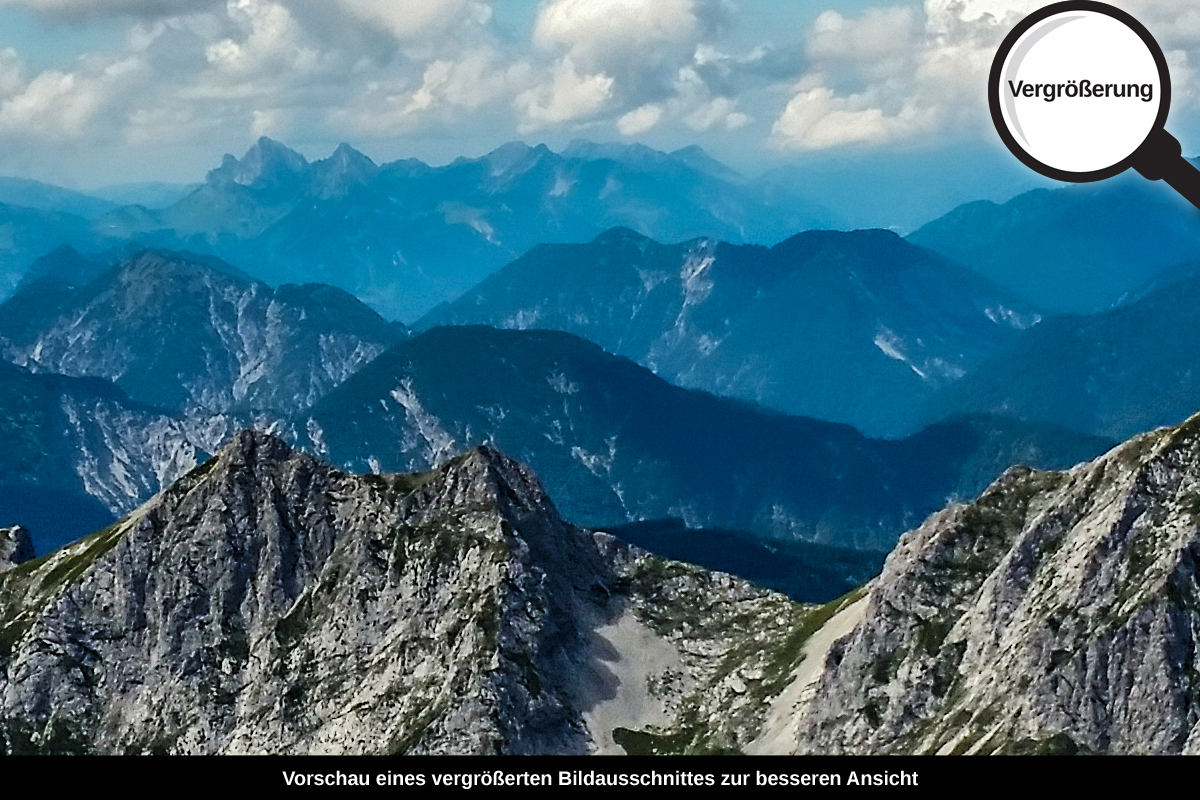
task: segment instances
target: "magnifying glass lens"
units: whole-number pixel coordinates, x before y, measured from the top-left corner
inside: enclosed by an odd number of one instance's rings
[[[1125,161],[1139,148],[1159,123],[1160,109],[1168,96],[1155,54],[1135,30],[1110,15],[1076,9],[1051,15],[1036,23],[1015,40],[1000,70],[1001,110],[1004,124],[1020,148],[1032,159],[1054,170],[1083,175],[1105,171]]]
[[[1200,172],[1183,157],[1180,142],[1164,130],[1172,91],[1164,54],[1147,29],[1128,13],[1096,0],[1065,0],[1037,10],[1021,21],[1004,39],[993,61],[988,88],[989,108],[998,133],[1011,152],[1031,169],[1060,181],[1087,182],[1110,178],[1131,167],[1150,180],[1163,180],[1200,209]]]

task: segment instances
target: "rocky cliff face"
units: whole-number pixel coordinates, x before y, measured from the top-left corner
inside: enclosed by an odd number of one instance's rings
[[[19,526],[0,528],[0,572],[6,571],[32,558],[33,554],[33,547],[27,530]]]
[[[1146,434],[1068,472],[1009,471],[973,503],[950,506],[904,537],[875,582],[823,607],[800,605],[722,574],[656,557],[562,521],[532,472],[489,448],[477,448],[424,474],[354,476],[337,471],[265,434],[246,433],[116,525],[44,558],[4,555],[0,575],[0,746],[4,752],[197,753],[696,753],[1200,753],[1200,524],[1200,422]],[[5,529],[3,554],[20,550],[18,533]]]
[[[951,506],[902,539],[867,598],[841,620],[849,635],[828,644],[780,713],[767,750],[833,753],[1200,753],[1200,572],[1200,419],[1147,434],[1068,472],[1009,471],[972,504]]]
[[[794,632],[813,611],[734,579],[653,557],[564,523],[530,471],[492,450],[480,447],[425,475],[351,476],[321,464],[265,434],[243,433],[218,454],[113,526],[51,555],[19,566],[0,576],[0,747],[7,752],[570,753],[642,748],[737,749],[749,740],[796,659]]]

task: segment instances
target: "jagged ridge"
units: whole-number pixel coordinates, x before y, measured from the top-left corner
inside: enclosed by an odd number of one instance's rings
[[[1012,469],[972,504],[951,506],[902,539],[870,595],[862,623],[829,650],[812,701],[796,723],[794,745],[801,752],[880,752],[1025,753],[1031,752],[1200,753],[1200,674],[1197,670],[1200,637],[1200,416],[1181,426],[1149,433],[1067,473]]]
[[[719,720],[691,722],[685,744],[701,749],[738,747],[760,724],[769,692],[754,687],[786,675],[791,663],[768,638],[796,625],[810,610],[730,578],[655,558],[564,523],[530,471],[489,448],[478,448],[423,475],[344,475],[264,434],[248,432],[130,516],[89,539],[5,573],[0,583],[0,744],[6,752],[318,752],[477,753],[584,752],[614,748],[613,729],[672,723],[717,702],[728,710]],[[697,625],[694,610],[707,606],[714,611]]]

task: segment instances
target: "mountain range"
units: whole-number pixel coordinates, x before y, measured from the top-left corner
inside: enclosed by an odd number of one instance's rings
[[[26,285],[0,307],[0,345],[7,360],[35,371],[107,378],[138,402],[177,412],[220,412],[291,411],[307,406],[408,332],[398,323],[389,323],[342,290],[322,285],[284,285],[274,289],[215,259],[145,251],[77,288],[50,272]],[[73,273],[81,269],[65,257]]]
[[[162,411],[130,400],[119,388],[102,379],[36,374],[0,361],[0,518],[28,527],[39,552],[45,552],[104,526],[187,471],[232,433],[233,421],[218,417],[191,425]]]
[[[1166,268],[1195,259],[1200,246],[1196,209],[1165,185],[1147,182],[1135,174],[1109,180],[1055,189],[1040,189],[1021,194],[1002,204],[982,200],[962,205],[940,218],[926,224],[907,237],[910,242],[930,248],[1008,288],[1029,302],[1049,313],[1096,313],[1135,298],[1143,287]]]
[[[0,753],[619,753],[621,731],[683,718],[698,726],[692,736],[708,750],[734,750],[764,712],[773,684],[791,667],[788,635],[812,610],[725,576],[653,557],[563,522],[530,472],[492,450],[476,449],[423,476],[344,475],[260,434],[246,433],[128,518],[65,550],[0,574]]]
[[[128,196],[151,204],[120,205],[39,184],[0,195],[33,204],[34,208],[0,206],[0,221],[13,225],[14,241],[0,244],[0,266],[14,286],[31,260],[64,243],[91,254],[131,240],[143,246],[213,254],[272,284],[320,282],[348,290],[390,319],[412,320],[439,303],[452,299],[541,241],[585,241],[616,225],[673,242],[705,235],[732,241],[777,241],[798,230],[834,223],[831,215],[793,191],[748,181],[693,146],[668,154],[642,146],[575,142],[560,153],[514,141],[480,158],[461,158],[437,168],[412,159],[379,165],[344,143],[327,158],[313,162],[280,143],[263,137],[239,159],[227,154],[201,185],[166,205],[174,190]]]
[[[1197,490],[1200,485],[1200,419],[1193,417],[1183,424],[1139,436],[1100,458],[1065,472],[1009,471],[973,503],[947,508],[904,537],[862,603],[838,623],[849,634],[831,643],[806,675],[799,712],[776,730],[774,745],[785,751],[836,753],[1053,753],[1200,754],[1200,697],[1196,694],[1200,591]]]
[[[1104,451],[1112,442],[1041,424],[1012,423],[985,416],[961,417],[895,442],[871,440],[848,426],[789,416],[737,401],[674,387],[645,369],[570,334],[467,326],[435,329],[413,338],[340,290],[318,285],[269,287],[212,258],[148,250],[105,270],[87,284],[72,286],[94,263],[61,251],[0,308],[0,340],[16,384],[48,411],[32,420],[22,416],[16,390],[8,435],[36,469],[0,472],[0,477],[25,491],[69,491],[106,511],[78,516],[78,524],[42,519],[24,503],[9,518],[31,529],[40,552],[134,508],[247,424],[271,427],[297,444],[354,472],[425,470],[472,445],[495,444],[534,466],[572,519],[599,527],[675,516],[693,528],[724,529],[779,542],[813,542],[879,551],[950,497],[972,494],[1014,462],[1062,467]]]
[[[1062,315],[1050,318],[1016,338],[961,380],[940,390],[925,418],[938,420],[948,414],[991,413],[1061,425],[1107,437],[1122,438],[1163,425],[1177,424],[1200,408],[1200,372],[1196,370],[1194,355],[1200,345],[1195,321],[1200,302],[1200,272],[1194,263],[1165,270],[1135,301],[1107,311],[1089,315]]]
[[[877,579],[826,605],[798,604],[720,573],[666,560],[564,522],[531,471],[488,447],[476,448],[425,474],[348,476],[265,434],[246,432],[122,521],[53,554],[31,560],[20,529],[0,529],[0,751],[8,753],[1067,753],[1200,753],[1195,655],[1200,589],[1197,492],[1200,488],[1200,417],[1145,435],[1064,473],[1011,469],[974,501],[950,505],[904,536]]]
[[[591,525],[668,517],[681,517],[689,526],[741,529],[769,539],[798,540],[878,550],[889,548],[902,530],[923,518],[956,492],[976,490],[1014,462],[1064,466],[1106,450],[1112,442],[1046,426],[1030,426],[980,417],[953,420],[900,441],[871,440],[849,426],[782,414],[737,401],[672,386],[642,367],[569,334],[551,331],[511,331],[479,326],[438,327],[390,348],[293,420],[288,437],[335,464],[353,471],[408,471],[427,468],[471,445],[491,444],[532,465],[571,519]]]
[[[514,329],[545,328],[568,331],[639,362],[672,383],[741,398],[791,413],[850,424],[870,435],[906,436],[919,428],[933,392],[963,376],[1041,318],[1034,309],[981,277],[887,231],[814,231],[798,234],[771,248],[701,240],[666,246],[626,229],[614,229],[583,245],[543,245],[530,251],[451,304],[434,310],[417,323],[418,329],[438,325],[484,324]]]

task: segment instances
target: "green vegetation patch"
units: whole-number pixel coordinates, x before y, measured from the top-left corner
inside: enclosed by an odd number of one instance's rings
[[[1015,755],[1094,755],[1100,752],[1072,739],[1068,734],[1061,732],[1049,737],[1036,739],[1032,738],[1021,739],[1002,749],[1005,753]]]
[[[670,733],[659,734],[646,731],[636,731],[617,727],[613,732],[613,740],[629,755],[678,755],[683,754],[706,755],[742,755],[737,749],[709,748],[693,749],[692,746],[699,735],[698,731],[686,729]]]
[[[115,547],[131,526],[128,519],[113,524],[78,542],[47,555],[22,564],[5,574],[0,583],[0,658],[6,658],[13,648],[25,635],[45,608],[65,590],[79,580],[93,564]]]

